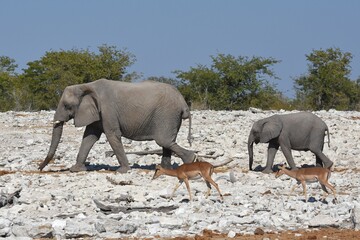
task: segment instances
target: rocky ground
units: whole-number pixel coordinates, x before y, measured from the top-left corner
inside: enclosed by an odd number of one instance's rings
[[[359,237],[360,220],[360,158],[360,112],[319,111],[314,113],[326,122],[330,130],[331,146],[325,145],[324,153],[336,163],[329,182],[336,186],[338,197],[338,204],[333,204],[333,195],[327,196],[327,202],[318,201],[323,193],[318,183],[308,185],[309,202],[305,202],[300,186],[292,196],[287,196],[295,180],[285,176],[276,179],[274,175],[248,170],[247,137],[254,121],[277,113],[282,114],[287,112],[263,111],[253,110],[251,111],[193,111],[193,133],[194,141],[191,148],[187,142],[188,121],[184,121],[178,136],[178,142],[181,146],[198,151],[199,155],[212,156],[204,159],[210,162],[218,162],[230,159],[235,160],[225,167],[217,169],[213,176],[224,195],[224,202],[220,201],[218,194],[214,189],[209,198],[205,199],[206,185],[202,179],[190,181],[194,201],[189,202],[186,187],[181,185],[172,201],[168,197],[177,182],[176,178],[165,176],[152,180],[155,164],[160,164],[160,155],[141,155],[127,154],[133,169],[126,174],[119,174],[114,171],[118,166],[116,158],[104,154],[111,149],[104,135],[93,147],[88,157],[88,172],[71,173],[67,170],[74,164],[84,129],[74,127],[72,121],[65,125],[63,135],[54,160],[41,173],[36,169],[46,156],[51,140],[53,112],[0,112],[0,237],[57,238],[165,238],[178,237],[178,239],[223,239],[228,238],[245,239],[282,238],[281,233],[301,238],[305,236],[334,236],[339,232],[347,233],[347,240],[352,236]],[[154,142],[137,142],[124,139],[123,143],[127,152],[160,149]],[[298,166],[315,164],[315,159],[312,153],[292,151]],[[255,166],[265,165],[267,144],[259,144],[254,147]],[[276,156],[275,163],[279,164],[286,161],[280,150]],[[174,165],[182,164],[179,158],[173,157]]]

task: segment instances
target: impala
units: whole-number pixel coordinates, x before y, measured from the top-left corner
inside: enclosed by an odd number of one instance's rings
[[[297,180],[297,184],[293,187],[292,188],[289,194],[289,197],[291,194],[295,189],[301,183],[303,187],[303,191],[305,198],[305,202],[307,201],[306,186],[306,182],[319,182],[321,186],[323,191],[324,191],[323,200],[325,200],[325,195],[329,194],[326,188],[327,187],[331,190],[334,196],[334,202],[336,202],[337,201],[335,188],[327,181],[330,177],[330,170],[325,168],[319,167],[302,168],[294,170],[290,170],[286,169],[286,164],[282,165],[284,166],[279,166],[279,170],[276,174],[276,178],[280,177],[281,175],[285,174]]]
[[[179,181],[172,192],[171,199],[175,192],[184,181],[190,197],[190,201],[192,200],[192,196],[190,190],[189,179],[192,179],[200,175],[205,181],[207,185],[208,189],[206,196],[207,197],[210,195],[211,185],[215,187],[220,195],[221,200],[223,200],[223,197],[218,186],[211,177],[212,173],[214,172],[214,168],[222,166],[232,161],[233,160],[229,160],[225,162],[217,165],[216,166],[204,161],[189,163],[185,163],[177,168],[175,169],[170,169],[164,168],[159,165],[156,166],[156,169],[154,174],[153,179],[155,179],[162,175],[166,175],[176,177],[180,180]]]

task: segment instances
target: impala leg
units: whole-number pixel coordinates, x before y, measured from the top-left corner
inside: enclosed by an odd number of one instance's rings
[[[215,187],[219,194],[221,199],[223,200],[223,195],[222,195],[220,190],[218,186],[219,185],[215,183],[211,177],[209,177],[205,179],[206,181],[210,183]]]
[[[176,185],[174,189],[173,190],[171,197],[171,199],[172,199],[177,189],[179,188],[183,181],[180,180]]]
[[[210,195],[211,187],[210,183],[206,180],[205,181],[208,188],[206,196],[207,199]]]
[[[303,189],[303,193],[305,197],[305,202],[307,202],[307,196],[306,185],[305,181],[303,181],[301,182]]]
[[[321,200],[324,201],[325,201],[326,197],[330,194],[329,193],[326,188],[324,183],[322,183],[320,182],[321,187],[323,191],[323,196]]]
[[[292,187],[289,193],[288,198],[290,197],[290,196],[297,187],[298,187],[300,183],[298,182],[297,184]]]
[[[191,202],[192,200],[192,199],[190,187],[189,182],[187,178],[185,178],[184,181],[186,185],[186,187],[188,191],[190,199]]]
[[[337,202],[336,194],[336,190],[335,189],[332,185],[327,182],[323,184],[325,185],[325,186],[329,188],[332,192],[334,196],[334,201]]]

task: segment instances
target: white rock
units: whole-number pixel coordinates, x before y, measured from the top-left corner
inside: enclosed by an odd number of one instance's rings
[[[317,224],[316,216],[319,212],[329,220],[328,224],[343,227],[359,227],[358,212],[360,181],[356,169],[360,168],[360,162],[357,158],[360,145],[355,137],[360,135],[360,125],[356,118],[360,116],[358,112],[323,111],[315,113],[324,119],[330,129],[331,137],[331,149],[325,144],[324,153],[334,161],[336,169],[329,180],[340,194],[338,204],[333,204],[331,195],[327,198],[328,204],[318,202],[304,203],[301,187],[296,190],[292,196],[287,197],[294,180],[286,177],[275,179],[274,175],[248,170],[247,137],[253,122],[277,113],[282,114],[286,111],[261,111],[255,114],[249,111],[193,111],[193,120],[192,127],[194,139],[192,149],[202,154],[220,156],[216,159],[204,159],[210,161],[217,161],[230,157],[235,159],[228,172],[214,173],[213,178],[218,184],[224,196],[224,203],[219,203],[217,192],[213,189],[209,198],[205,198],[206,185],[203,180],[190,180],[193,202],[179,202],[188,196],[185,183],[177,190],[173,201],[160,196],[170,195],[178,179],[166,176],[151,181],[154,164],[160,163],[162,156],[154,155],[143,156],[128,155],[131,165],[137,162],[138,166],[125,175],[105,170],[76,173],[62,171],[74,164],[80,146],[84,128],[77,130],[71,122],[64,125],[64,132],[54,160],[44,170],[53,170],[45,174],[36,172],[38,165],[46,156],[51,141],[52,127],[51,123],[54,112],[43,111],[38,113],[18,112],[0,113],[0,153],[0,166],[5,170],[14,170],[18,173],[2,175],[0,179],[0,191],[12,192],[16,189],[22,189],[19,199],[15,198],[12,207],[0,207],[0,234],[10,238],[22,237],[29,238],[38,234],[48,234],[48,229],[42,233],[35,228],[51,223],[53,237],[59,239],[70,237],[88,236],[95,239],[150,236],[169,237],[199,234],[204,228],[224,232],[232,235],[236,232],[252,234],[256,226],[281,229],[308,228],[309,224]],[[105,157],[105,152],[111,150],[104,134],[90,151],[87,161],[90,167],[118,167],[116,157]],[[132,141],[123,139],[125,151],[139,151],[159,148],[154,141],[146,142]],[[267,144],[258,144],[254,149],[254,166],[266,164]],[[294,159],[297,165],[314,164],[314,156],[309,152],[293,152]],[[122,207],[125,212],[105,214],[92,202],[93,198],[113,207]],[[190,149],[186,140],[188,121],[184,121],[177,138],[179,145]],[[318,199],[322,193],[319,185],[315,184],[308,188],[308,195]],[[132,181],[132,185],[114,185],[105,178],[110,177],[118,181]],[[118,196],[126,194],[133,196],[134,202],[117,201]],[[175,211],[165,212],[151,210],[168,206],[178,207]],[[279,149],[275,159],[275,164],[285,161],[283,154]],[[173,156],[173,163],[182,164],[181,158]],[[144,207],[145,211],[130,211],[135,207]],[[230,182],[230,170],[237,181]]]
[[[338,222],[337,224],[336,220],[329,216],[320,214],[316,216],[309,221],[309,226],[312,227],[333,227],[338,225]]]
[[[183,223],[184,222],[180,219],[165,217],[163,217],[159,219],[160,222],[160,226],[163,228],[172,229],[176,229],[181,227]]]
[[[357,204],[352,211],[351,215],[351,219],[353,223],[353,226],[355,230],[360,230],[360,204]]]
[[[29,236],[35,239],[44,238],[52,238],[53,236],[53,232],[52,234],[53,228],[52,230],[51,224],[38,224],[40,225],[36,225],[29,228],[28,232],[27,232]]]
[[[52,222],[52,226],[56,231],[63,230],[65,228],[66,224],[66,220],[58,219],[57,219]]]
[[[119,221],[118,231],[121,233],[126,234],[130,234],[134,233],[137,229],[137,225],[133,223],[129,223],[124,221],[120,222]]]
[[[5,237],[9,235],[11,228],[10,229],[11,223],[11,221],[5,218],[0,217],[0,237]]]
[[[232,238],[233,238],[237,235],[236,234],[235,232],[231,230],[231,231],[228,232],[227,237]]]
[[[82,221],[77,219],[78,220],[70,220],[66,222],[66,225],[64,230],[66,239],[67,238],[71,238],[88,237],[92,237],[96,235],[98,233],[97,232],[94,225],[86,221]]]

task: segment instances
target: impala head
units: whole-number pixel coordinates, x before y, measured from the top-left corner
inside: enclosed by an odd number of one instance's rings
[[[152,179],[153,180],[157,178],[162,175],[163,175],[162,167],[160,165],[156,165],[155,172]]]
[[[277,178],[284,174],[284,171],[282,170],[286,169],[286,163],[282,164],[284,165],[279,165],[278,167],[279,169],[276,173],[275,177]]]

